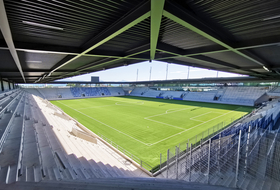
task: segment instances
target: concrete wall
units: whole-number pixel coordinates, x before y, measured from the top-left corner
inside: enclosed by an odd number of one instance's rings
[[[9,83],[5,81],[3,81],[4,91],[8,91],[9,89]]]

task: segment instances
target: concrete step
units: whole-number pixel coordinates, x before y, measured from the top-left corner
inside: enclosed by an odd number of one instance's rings
[[[30,182],[34,181],[34,170],[33,166],[29,166],[31,167],[27,167],[26,172],[26,181]]]
[[[0,174],[0,181],[1,183],[5,183],[6,181],[7,174],[8,170],[8,166],[4,166],[6,167],[1,167]]]
[[[76,179],[86,179],[86,177],[83,172],[80,168],[75,168],[75,171],[78,178]]]
[[[262,190],[264,184],[264,180],[260,179],[258,179],[256,184],[255,185],[252,189],[255,190]]]
[[[279,190],[280,188],[280,182],[275,180],[271,180],[272,182],[272,184],[270,190]]]
[[[34,167],[34,178],[35,182],[38,182],[42,180],[42,172],[40,167]]]
[[[15,165],[11,166],[9,166],[8,169],[6,181],[7,185],[8,184],[16,182],[17,168],[17,166]]]
[[[240,186],[238,186],[242,189],[246,189],[249,184],[251,180],[251,178],[247,176],[246,175],[243,179],[243,181],[242,181]]]
[[[65,179],[71,179],[71,180],[75,179],[74,174],[72,170],[72,169],[65,168],[62,172],[64,180]]]
[[[53,168],[47,168],[47,175],[49,180],[57,180],[56,177],[55,173],[54,172]]]
[[[256,184],[258,181],[256,178],[252,178],[249,183],[247,187],[246,186],[246,190],[254,190],[254,188]]]
[[[22,175],[18,177],[18,181],[24,181],[22,182],[26,181],[26,166],[22,166],[21,171]]]
[[[58,168],[53,168],[53,169],[55,176],[56,180],[61,181],[63,178],[61,174],[61,173]]]
[[[270,179],[265,179],[262,189],[265,190],[265,189],[270,190],[272,185],[272,183]]]

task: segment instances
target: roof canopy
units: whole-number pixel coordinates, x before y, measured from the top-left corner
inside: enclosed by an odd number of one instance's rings
[[[40,0],[36,1],[26,0],[19,1],[9,0],[0,0],[0,25],[2,33],[0,33],[0,74],[2,78],[6,78],[17,83],[30,83],[35,82],[44,83],[73,76],[136,63],[148,60],[157,60],[185,65],[222,71],[244,74],[260,78],[280,79],[280,1],[231,1],[217,0],[213,1],[203,0],[198,1],[194,0],[102,0],[88,1]]]

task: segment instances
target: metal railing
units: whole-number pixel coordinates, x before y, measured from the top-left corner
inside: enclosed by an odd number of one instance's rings
[[[171,158],[172,158],[176,155],[177,147],[180,155],[178,156],[180,156],[186,152],[186,144],[190,145],[191,143],[192,145],[192,149],[195,149],[202,146],[211,138],[217,135],[225,130],[230,128],[234,126],[238,123],[241,122],[251,115],[252,114],[246,114],[248,115],[241,114],[241,115],[225,120],[222,122],[196,135],[191,138],[187,139],[176,146],[172,147],[168,149],[170,155],[169,156],[167,151],[167,153],[161,153],[160,156],[160,161],[159,165],[153,168],[152,173],[154,173],[154,175],[157,175],[161,173],[166,169]]]
[[[185,150],[181,150],[178,146],[167,151],[167,158],[165,166],[165,170],[161,171],[160,176],[171,179],[183,180],[193,182],[205,183],[215,185],[221,185],[231,187],[243,188],[243,184],[249,184],[253,180],[253,182],[260,181],[264,182],[266,179],[269,184],[271,179],[278,181],[280,181],[280,163],[279,159],[280,155],[280,138],[278,134],[280,131],[280,125],[277,131],[270,131],[269,122],[265,128],[255,125],[250,127],[246,130],[240,130],[238,135],[228,136],[221,138],[221,134],[217,140],[212,141],[210,137],[206,142],[200,144],[194,148],[191,142],[184,145]]]

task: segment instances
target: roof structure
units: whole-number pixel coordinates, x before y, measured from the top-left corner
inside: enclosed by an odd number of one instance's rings
[[[190,66],[243,74],[264,79],[280,79],[280,1],[231,1],[217,0],[213,1],[203,0],[98,0],[91,1],[83,0],[39,0],[35,1],[29,0],[0,0],[0,76],[17,83],[48,83],[55,80],[92,72],[123,66],[149,60],[157,60]]]

